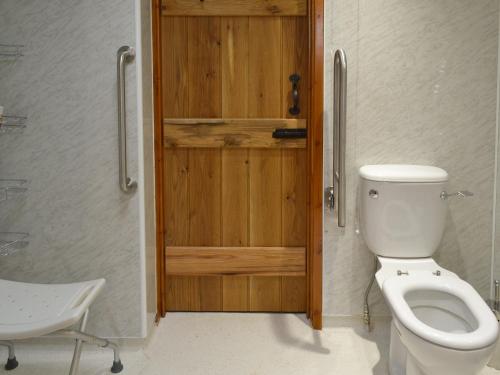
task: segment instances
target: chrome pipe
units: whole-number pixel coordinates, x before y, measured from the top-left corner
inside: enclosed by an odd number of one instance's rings
[[[334,187],[336,184],[337,197],[336,201],[337,205],[338,227],[345,227],[346,215],[346,169],[345,165],[346,153],[346,122],[347,92],[347,64],[345,51],[339,48],[334,55],[334,78],[333,101],[333,135],[334,139],[333,146],[333,171]]]
[[[494,300],[494,308],[496,311],[500,311],[500,282],[499,280],[495,280],[494,285],[494,295],[495,293]]]
[[[378,267],[378,261],[377,257],[374,257],[374,269],[372,274],[368,285],[365,291],[364,297],[363,320],[364,323],[366,328],[367,328],[370,332],[372,327],[371,324],[371,320],[369,300],[369,296],[373,285],[376,278],[376,274]]]
[[[126,193],[133,192],[137,187],[137,182],[128,177],[127,166],[127,148],[126,125],[126,106],[125,83],[125,63],[133,60],[135,56],[135,50],[131,47],[127,46],[123,46],[118,49],[117,56],[117,80],[118,114],[118,123],[119,169],[119,184],[122,191]]]

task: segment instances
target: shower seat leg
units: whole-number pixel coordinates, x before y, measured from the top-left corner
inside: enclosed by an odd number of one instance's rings
[[[63,330],[55,333],[55,335],[60,336],[68,337],[78,339],[85,343],[98,346],[102,348],[110,348],[113,350],[114,356],[113,364],[111,368],[111,373],[118,373],[123,370],[123,366],[121,361],[120,356],[119,346],[113,342],[109,341],[109,340],[94,336],[80,331],[67,330]],[[75,375],[71,373],[70,373],[70,375]]]
[[[75,347],[72,361],[70,369],[69,375],[76,375],[78,372],[80,361],[83,342],[80,338],[77,338],[75,343]],[[82,318],[79,329],[82,332],[84,332],[86,328],[88,319],[89,310],[87,309],[83,317]]]
[[[18,362],[15,355],[15,351],[13,342],[9,341],[0,341],[0,346],[6,346],[8,349],[8,359],[4,367],[6,371],[12,370],[18,367]]]
[[[82,344],[86,343],[104,348],[110,348],[113,350],[114,356],[113,364],[111,368],[111,373],[120,373],[123,369],[123,365],[120,358],[120,351],[118,345],[106,339],[87,334],[81,330],[78,331],[74,330],[61,330],[47,336],[52,336],[72,338],[76,340],[76,342],[74,354],[69,375],[76,375],[77,373],[81,354]],[[88,315],[88,310],[82,319],[81,328],[85,329]]]

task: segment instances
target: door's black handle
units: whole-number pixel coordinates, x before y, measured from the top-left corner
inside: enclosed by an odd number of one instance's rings
[[[293,106],[289,108],[289,113],[294,116],[296,116],[300,114],[299,101],[299,96],[298,83],[300,79],[299,75],[295,73],[289,76],[289,79],[292,84],[292,94]]]
[[[277,130],[276,128],[272,134],[273,139],[274,138],[282,139],[286,138],[290,139],[307,138],[307,128],[278,128]]]

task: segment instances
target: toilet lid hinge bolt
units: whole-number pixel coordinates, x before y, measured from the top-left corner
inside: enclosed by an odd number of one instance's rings
[[[440,270],[436,270],[438,271],[432,273],[436,276],[441,276],[441,271]]]
[[[397,273],[398,276],[405,275],[409,275],[408,271],[404,271],[404,272],[400,270],[398,270]]]

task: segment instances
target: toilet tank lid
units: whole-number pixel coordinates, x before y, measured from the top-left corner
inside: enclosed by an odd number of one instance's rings
[[[382,165],[367,165],[363,166],[359,169],[359,173],[362,178],[373,181],[390,182],[444,182],[448,180],[448,173],[444,170],[440,168],[432,166],[398,164],[384,164]]]

